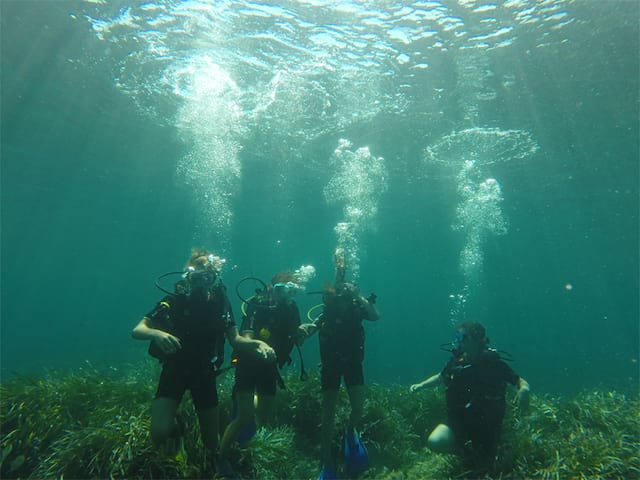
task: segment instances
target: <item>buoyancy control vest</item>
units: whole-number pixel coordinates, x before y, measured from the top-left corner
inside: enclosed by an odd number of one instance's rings
[[[149,354],[163,362],[169,361],[208,362],[215,358],[216,365],[221,365],[224,358],[224,347],[225,331],[233,322],[229,304],[224,287],[221,285],[215,288],[211,298],[207,300],[201,299],[193,299],[183,293],[179,293],[165,296],[146,317],[150,319],[154,327],[171,334],[180,339],[182,347],[179,351],[173,354],[166,354],[152,341],[148,349]]]
[[[270,305],[270,300],[267,296],[254,297],[248,305],[241,326],[241,331],[251,330],[255,339],[261,340],[270,345],[276,353],[278,367],[291,363],[290,353],[295,345],[295,335],[300,322],[299,310],[297,304],[293,302]]]

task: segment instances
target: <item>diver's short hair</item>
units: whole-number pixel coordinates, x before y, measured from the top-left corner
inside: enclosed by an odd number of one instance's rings
[[[285,283],[290,282],[297,283],[295,273],[289,270],[284,270],[286,271],[281,271],[273,275],[271,279],[271,284],[281,283]]]
[[[472,321],[467,321],[460,323],[457,327],[458,330],[461,330],[472,338],[479,341],[484,341],[486,345],[489,343],[489,339],[486,336],[486,330],[484,326],[478,322]]]

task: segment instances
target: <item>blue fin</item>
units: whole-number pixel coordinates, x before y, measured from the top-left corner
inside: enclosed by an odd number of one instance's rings
[[[337,475],[336,471],[332,468],[326,465],[325,464],[322,469],[318,478],[318,480],[337,480]]]
[[[238,443],[243,446],[249,442],[255,435],[257,431],[257,426],[254,417],[250,422],[242,428],[238,434],[237,439]]]
[[[226,460],[218,460],[215,465],[216,470],[216,474],[215,474],[217,478],[229,479],[233,479],[238,478],[233,469],[230,463]]]
[[[345,470],[348,475],[354,477],[364,472],[369,469],[369,462],[368,453],[356,430],[352,428],[347,428],[345,431],[344,445],[345,459]]]
[[[238,444],[243,445],[247,443],[253,438],[256,433],[258,429],[255,418],[252,418],[250,422],[238,433]]]

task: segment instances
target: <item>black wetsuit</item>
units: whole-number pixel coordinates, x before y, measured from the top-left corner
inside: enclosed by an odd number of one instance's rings
[[[362,364],[364,357],[364,351],[365,335],[361,320],[368,319],[367,309],[355,299],[342,297],[325,305],[318,322],[320,351],[322,368],[321,373],[321,384],[322,390],[339,390],[341,378],[343,376],[347,387],[364,385],[364,378]]]
[[[291,362],[290,353],[295,343],[295,335],[300,322],[299,310],[296,303],[292,301],[287,304],[283,303],[271,305],[268,297],[259,297],[253,299],[249,304],[241,326],[241,332],[251,330],[255,339],[263,341],[272,347],[276,354],[276,362],[267,362],[257,358],[251,353],[238,352],[236,356],[237,360],[236,373],[236,391],[256,391],[263,394],[275,395],[277,383],[283,384],[278,369]]]
[[[441,372],[446,388],[446,396],[448,424],[454,432],[457,445],[478,464],[491,462],[495,456],[502,422],[505,412],[505,392],[507,383],[516,385],[519,377],[500,357],[497,352],[485,351],[471,364],[465,355],[454,355]]]
[[[223,359],[225,331],[230,327],[236,325],[224,287],[217,286],[210,300],[193,299],[183,293],[167,296],[145,316],[151,320],[153,327],[170,333],[180,339],[181,347],[176,353],[167,355],[161,352],[155,343],[151,342],[149,353],[160,360],[163,366],[155,398],[171,398],[179,402],[187,389],[191,391],[194,406],[199,410],[217,406],[218,402],[214,370],[211,361],[217,356],[218,365]]]

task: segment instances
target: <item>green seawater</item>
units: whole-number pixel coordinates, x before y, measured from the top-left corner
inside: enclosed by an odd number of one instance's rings
[[[344,2],[321,0],[254,3],[243,1],[1,1],[0,6],[0,193],[1,197],[0,372],[2,385],[46,379],[52,369],[82,376],[88,364],[100,372],[128,372],[146,358],[146,345],[130,339],[130,330],[162,296],[153,283],[160,274],[181,269],[193,246],[209,247],[227,260],[222,272],[238,320],[241,302],[235,294],[235,284],[248,275],[267,281],[278,271],[312,265],[317,273],[306,285],[306,292],[318,291],[334,278],[333,251],[340,247],[348,254],[348,273],[366,295],[376,292],[381,321],[366,324],[365,380],[392,396],[443,367],[449,356],[439,346],[451,341],[455,323],[470,319],[484,323],[493,347],[511,353],[513,369],[530,382],[539,421],[555,412],[567,422],[563,435],[594,439],[598,430],[608,440],[616,429],[578,431],[573,401],[593,402],[609,412],[622,395],[637,407],[639,376],[639,141],[639,6],[636,1],[382,1]],[[410,478],[425,477],[416,457],[385,460]],[[301,348],[308,371],[317,375],[318,343],[313,338]],[[300,292],[296,298],[303,315],[322,300],[319,295]],[[542,463],[531,470],[509,465],[504,470],[545,478]],[[34,457],[10,471],[24,477],[38,463]],[[551,443],[541,457],[563,463]],[[2,398],[3,422],[8,421],[13,404]],[[396,434],[388,431],[368,437],[377,443]],[[312,464],[316,452],[303,449]]]

